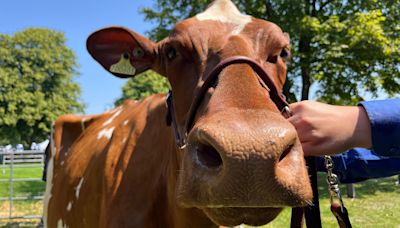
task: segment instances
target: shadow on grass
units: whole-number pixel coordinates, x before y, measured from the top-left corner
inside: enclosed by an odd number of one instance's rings
[[[39,196],[43,195],[43,194],[45,190],[45,182],[41,181],[24,181],[22,182],[14,182],[13,185],[13,195],[16,196],[26,196],[30,197]],[[2,189],[1,191],[0,189],[0,197],[9,197],[10,188],[10,184],[8,182],[4,183],[4,182],[0,185]]]
[[[45,182],[41,181],[24,181],[26,182],[21,182],[16,190],[16,192],[26,192],[28,197],[31,197],[43,195],[43,194],[45,190]]]
[[[375,179],[372,179],[354,184],[356,194],[356,198],[362,199],[376,194],[379,192],[386,193],[393,192],[400,193],[400,186],[396,185],[397,176],[393,176],[391,177]],[[326,173],[318,172],[318,188],[320,199],[325,198],[329,198],[327,187],[326,178]],[[347,193],[346,188],[346,184],[340,184],[340,188],[341,194],[345,197]]]
[[[0,223],[0,227],[3,228],[25,228],[42,227],[44,226],[40,226],[38,222],[34,221],[24,221],[20,220],[22,221],[16,221],[4,223]]]

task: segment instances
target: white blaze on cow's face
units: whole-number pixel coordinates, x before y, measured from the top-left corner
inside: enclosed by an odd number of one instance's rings
[[[240,12],[232,2],[228,0],[217,0],[205,11],[195,16],[200,21],[208,20],[219,21],[223,23],[228,23],[233,25],[234,27],[232,34],[235,35],[239,34],[247,24],[251,22],[251,16],[245,15],[240,13]]]

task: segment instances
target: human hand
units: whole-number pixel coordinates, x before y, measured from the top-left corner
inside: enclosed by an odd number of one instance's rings
[[[367,114],[362,106],[335,106],[313,101],[302,101],[289,105],[293,114],[288,120],[295,126],[302,145],[305,156],[314,156],[335,154],[344,152],[349,149],[356,147],[370,148],[372,145],[370,123]]]

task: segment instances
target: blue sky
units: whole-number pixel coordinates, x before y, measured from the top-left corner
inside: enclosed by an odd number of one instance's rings
[[[100,113],[112,106],[114,100],[121,95],[121,87],[127,80],[116,78],[108,73],[90,57],[86,49],[86,39],[91,32],[107,26],[116,25],[120,25],[128,27],[139,33],[143,34],[153,27],[149,22],[144,22],[144,16],[138,12],[141,7],[145,7],[152,6],[156,2],[147,0],[3,0],[0,6],[0,33],[7,34],[11,34],[29,27],[44,27],[64,32],[67,39],[67,46],[73,49],[76,54],[80,66],[79,68],[80,76],[75,80],[81,86],[82,92],[82,99],[86,104],[86,114]]]

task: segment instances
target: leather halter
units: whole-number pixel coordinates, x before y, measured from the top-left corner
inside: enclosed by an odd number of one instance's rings
[[[193,101],[188,112],[188,117],[184,129],[185,131],[182,135],[179,131],[177,124],[173,106],[172,97],[171,93],[168,94],[167,99],[168,114],[167,115],[167,124],[173,126],[175,135],[177,146],[182,149],[182,148],[186,147],[186,138],[191,129],[192,128],[196,113],[207,91],[213,84],[216,80],[223,69],[233,64],[248,64],[257,74],[260,82],[267,91],[269,91],[270,97],[277,107],[286,118],[290,117],[291,111],[290,113],[289,105],[285,97],[281,91],[279,91],[275,84],[260,64],[248,57],[244,56],[233,56],[225,59],[215,66],[211,72],[209,73],[204,82],[200,88]]]
[[[193,101],[188,112],[188,117],[184,128],[185,132],[182,134],[179,130],[174,111],[172,96],[171,90],[168,94],[166,99],[167,111],[166,121],[168,126],[172,126],[175,136],[176,144],[180,149],[184,149],[187,144],[186,138],[192,128],[196,113],[207,91],[214,83],[223,69],[232,64],[248,64],[257,74],[259,82],[269,93],[271,99],[280,111],[283,116],[287,118],[291,116],[291,113],[288,102],[282,92],[278,89],[273,81],[269,76],[261,65],[251,58],[244,56],[233,56],[225,59],[215,66],[211,72],[207,76],[204,82],[200,88]],[[314,198],[314,206],[310,206],[306,208],[293,208],[292,211],[291,227],[302,227],[304,215],[305,215],[307,224],[312,223],[312,227],[321,227],[320,213],[319,208],[318,195]],[[313,181],[312,186],[313,190],[318,194],[317,187],[317,183]],[[316,177],[316,170],[314,170],[308,175]],[[308,166],[313,164],[306,160]]]

